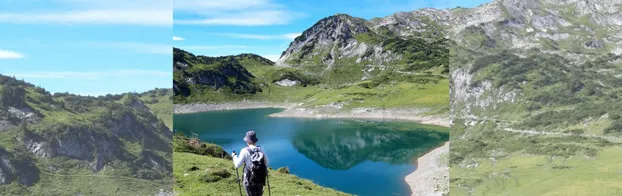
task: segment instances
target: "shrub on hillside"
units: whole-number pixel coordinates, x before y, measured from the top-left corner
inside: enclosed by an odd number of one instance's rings
[[[228,170],[220,168],[215,168],[213,169],[209,169],[205,172],[201,174],[200,173],[199,179],[204,182],[214,182],[227,178],[231,176],[231,174]]]
[[[232,157],[223,149],[219,146],[214,144],[205,143],[201,143],[199,139],[193,138],[188,138],[179,132],[174,135],[173,141],[173,147],[175,152],[184,152],[213,157],[217,158],[221,158],[225,159],[232,160]]]
[[[285,174],[289,174],[290,172],[289,168],[287,167],[281,167],[277,169],[277,172]]]

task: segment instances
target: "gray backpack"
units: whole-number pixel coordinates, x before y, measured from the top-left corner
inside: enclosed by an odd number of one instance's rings
[[[250,165],[245,165],[245,176],[248,183],[253,186],[257,185],[261,186],[265,185],[267,174],[267,167],[265,161],[264,154],[260,151],[261,147],[257,146],[254,150],[249,147],[244,148],[250,153]]]

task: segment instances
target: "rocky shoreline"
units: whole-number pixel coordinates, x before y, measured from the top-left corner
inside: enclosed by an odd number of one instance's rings
[[[446,142],[443,146],[435,149],[417,159],[417,169],[412,173],[406,176],[405,180],[411,188],[412,192],[412,196],[445,196],[449,194],[449,167],[448,162],[449,142]]]
[[[187,105],[174,104],[174,114],[182,114],[203,112],[225,110],[248,109],[267,108],[281,108],[285,111],[269,115],[272,117],[307,118],[343,118],[366,119],[402,120],[412,121],[416,121],[422,124],[434,125],[448,127],[450,123],[449,118],[444,116],[426,116],[421,114],[428,110],[422,109],[391,109],[369,108],[356,108],[348,111],[343,110],[339,107],[329,106],[309,108],[300,107],[301,104],[294,103],[274,104],[276,103],[260,102],[247,101],[243,102],[218,104],[185,104]]]
[[[180,114],[195,113],[211,111],[227,110],[244,109],[269,108],[281,108],[285,109],[296,106],[293,104],[276,104],[267,102],[247,101],[242,102],[228,103],[215,103],[217,104],[209,103],[183,104],[174,104],[174,114]]]

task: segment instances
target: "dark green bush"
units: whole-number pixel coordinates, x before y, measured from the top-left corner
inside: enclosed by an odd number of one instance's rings
[[[285,174],[289,174],[290,172],[289,168],[287,167],[281,167],[277,169],[277,172]]]

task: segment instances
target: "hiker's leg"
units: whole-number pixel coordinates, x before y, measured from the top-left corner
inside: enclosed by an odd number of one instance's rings
[[[255,189],[255,192],[257,196],[262,196],[263,194],[263,186],[259,185],[257,185]]]
[[[246,193],[246,195],[249,196],[254,196],[253,192],[252,194],[253,191],[251,186],[246,186],[246,185],[244,186]]]
[[[262,188],[259,186],[254,186],[248,185],[250,186],[245,186],[245,188],[247,192],[247,196],[261,196],[262,194],[258,188]]]

